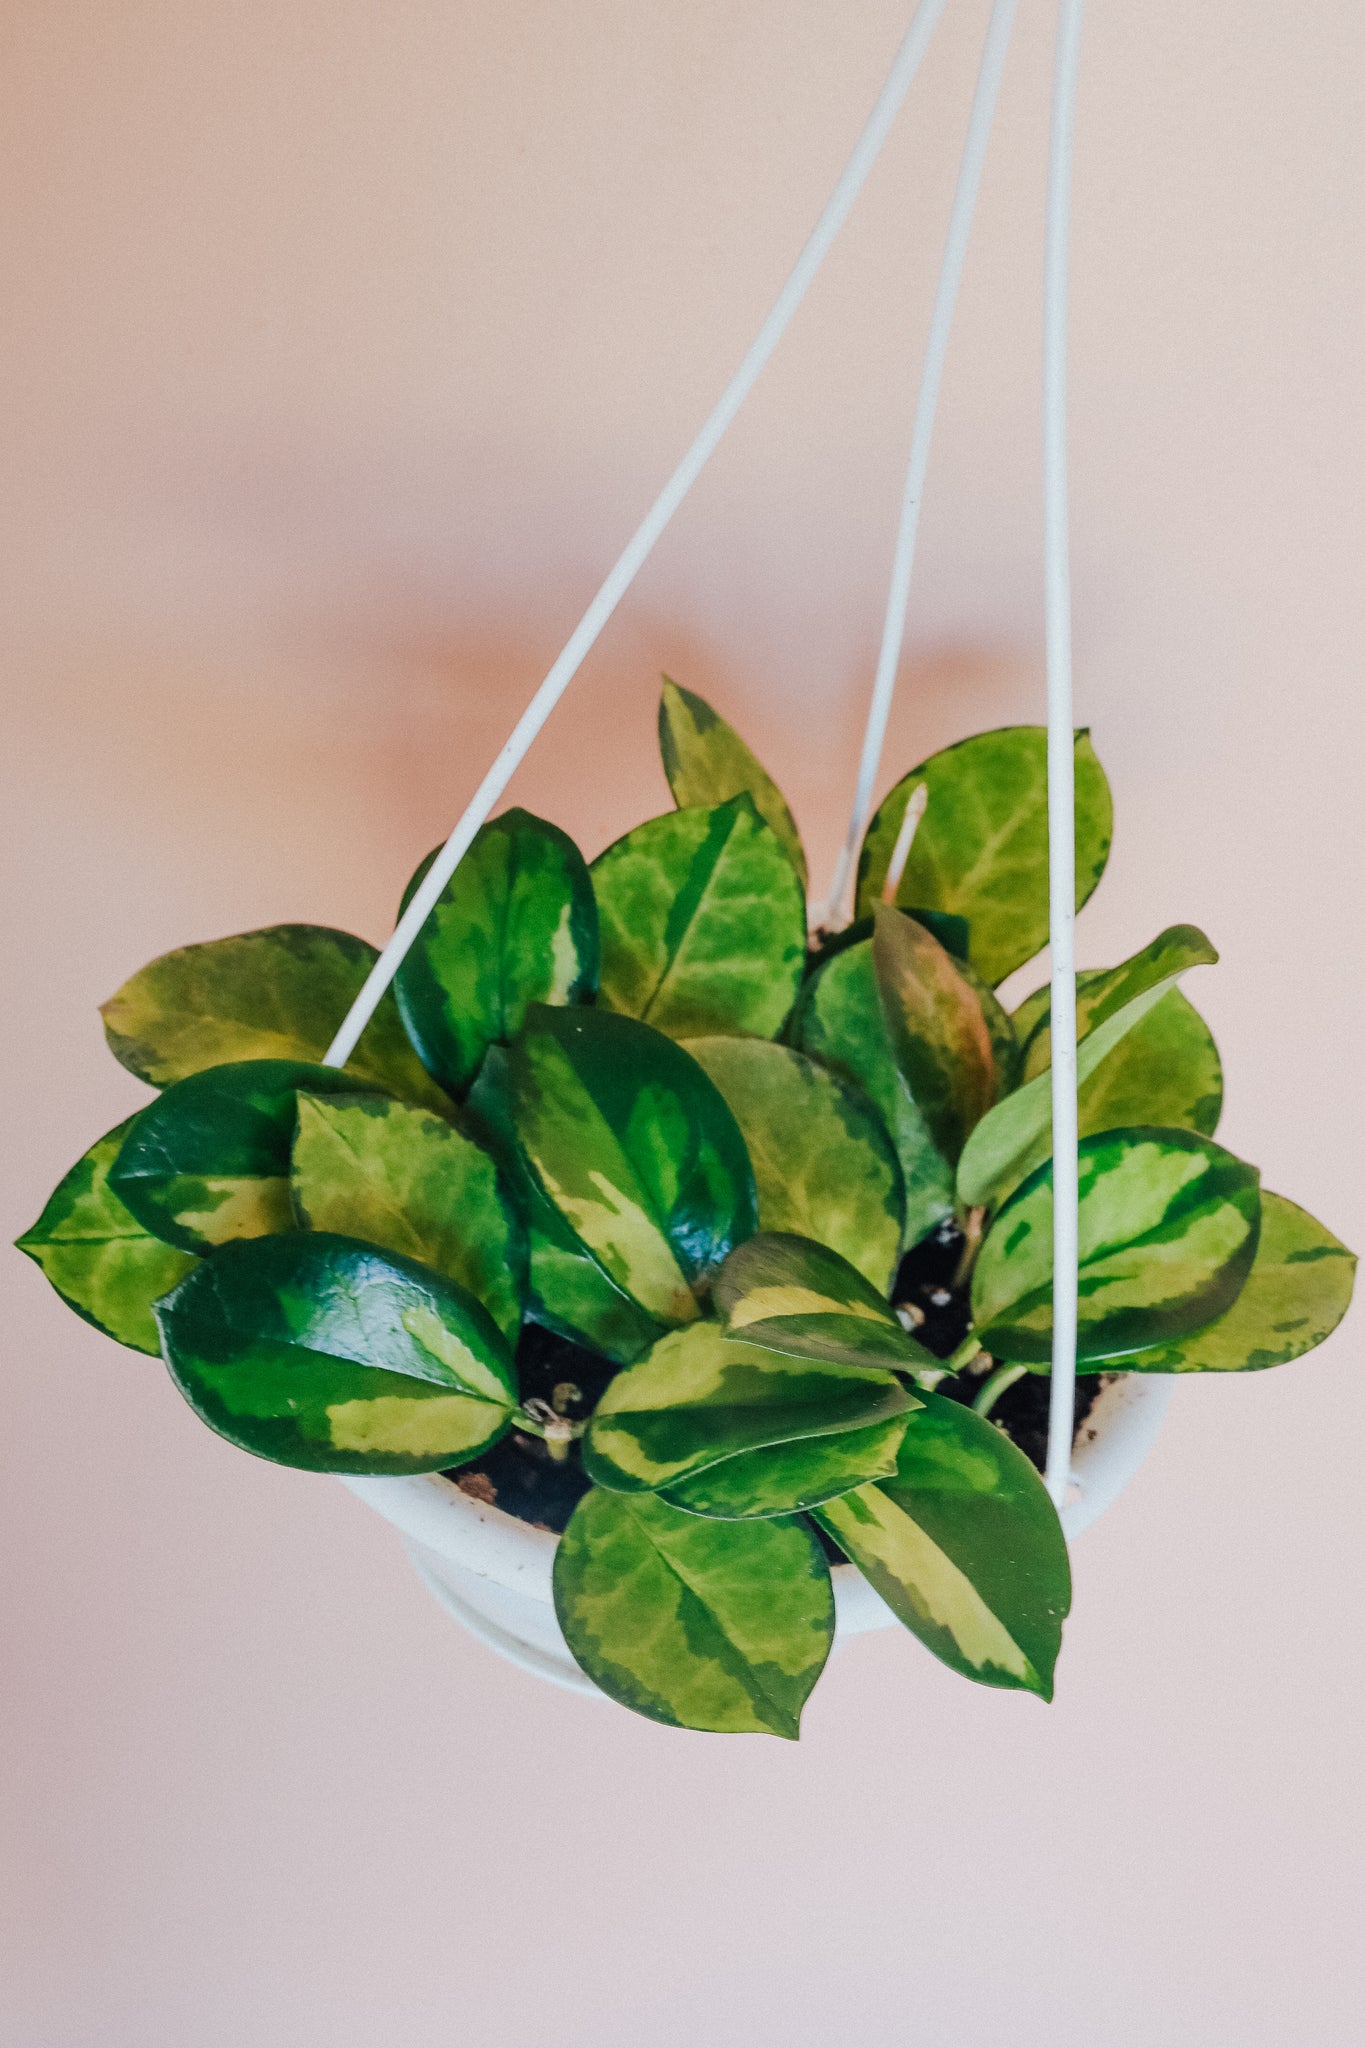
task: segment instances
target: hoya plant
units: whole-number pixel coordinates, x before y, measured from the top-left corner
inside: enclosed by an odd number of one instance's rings
[[[344,1070],[320,1062],[376,955],[360,938],[288,924],[170,952],[136,974],[102,1009],[115,1058],[158,1093],[72,1167],[21,1244],[75,1311],[126,1346],[155,1355],[208,1426],[253,1455],[325,1473],[447,1474],[469,1494],[560,1533],[553,1581],[558,1618],[575,1659],[606,1694],[649,1718],[691,1728],[793,1735],[834,1636],[831,1562],[848,1561],[931,1653],[971,1680],[1050,1698],[1070,1588],[1063,1530],[1038,1473],[1052,1336],[1049,994],[1041,988],[1008,1013],[995,991],[1048,940],[1045,733],[1029,726],[984,733],[931,756],[895,786],[873,819],[860,857],[855,921],[807,942],[806,861],[789,806],[743,742],[699,697],[666,682],[659,719],[664,766],[678,808],[636,826],[589,866],[563,830],[515,808],[487,823],[448,885]],[[1212,1035],[1178,983],[1217,956],[1201,931],[1178,925],[1079,983],[1081,1411],[1105,1374],[1253,1371],[1296,1358],[1324,1340],[1347,1309],[1355,1260],[1331,1233],[1216,1142],[1223,1082]],[[1099,883],[1111,841],[1111,792],[1086,734],[1075,738],[1078,899]]]

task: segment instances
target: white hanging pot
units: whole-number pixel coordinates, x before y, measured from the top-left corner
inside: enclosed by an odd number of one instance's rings
[[[572,1658],[554,1614],[552,1572],[558,1537],[468,1495],[442,1474],[401,1478],[347,1477],[342,1483],[401,1532],[407,1554],[422,1581],[447,1612],[487,1646],[526,1671],[572,1690],[603,1697]],[[1072,1493],[1060,1514],[1066,1537],[1072,1541],[1111,1505],[1147,1457],[1173,1395],[1173,1376],[1125,1373],[1106,1381],[1082,1425],[1072,1456]],[[854,1566],[832,1566],[836,1613],[835,1645],[869,1631],[901,1624]]]

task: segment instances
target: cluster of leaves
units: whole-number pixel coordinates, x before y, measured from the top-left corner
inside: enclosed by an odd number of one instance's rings
[[[184,1396],[215,1431],[257,1456],[325,1472],[411,1474],[462,1466],[514,1429],[580,1458],[589,1481],[556,1553],[556,1609],[573,1654],[605,1692],[647,1716],[688,1727],[792,1735],[833,1639],[831,1552],[849,1559],[932,1653],[974,1680],[1050,1696],[1070,1582],[1059,1520],[1032,1466],[985,1414],[1001,1371],[1047,1371],[1052,1343],[1048,991],[1007,1014],[993,990],[1047,942],[1045,736],[1035,727],[985,733],[933,756],[892,789],[867,832],[854,923],[807,952],[805,859],[788,805],[739,737],[698,698],[667,683],[659,717],[664,764],[678,808],[633,829],[589,867],[560,829],[515,809],[488,823],[448,886],[344,1071],[319,1061],[375,956],[362,941],[329,929],[289,925],[175,951],[144,968],[103,1009],[115,1056],[160,1093],[77,1162],[21,1243],[76,1311],[126,1345],[163,1356]],[[1080,986],[1080,1360],[1112,1371],[1250,1370],[1301,1355],[1345,1312],[1355,1261],[1331,1235],[1212,1140],[1222,1100],[1218,1053],[1177,980],[1216,954],[1197,930],[1179,926]],[[893,1304],[902,1254],[950,1217],[965,1227],[972,1333],[945,1366]],[[595,1411],[578,1423],[519,1395],[515,1353],[526,1320],[592,1349],[613,1367]],[[1087,898],[1106,864],[1111,820],[1108,786],[1084,733],[1075,742],[1078,897]],[[922,787],[928,803],[897,885],[885,885],[909,800]],[[946,1398],[945,1373],[969,1377],[978,1397]]]

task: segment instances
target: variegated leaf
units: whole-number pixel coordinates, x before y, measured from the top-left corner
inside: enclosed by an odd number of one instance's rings
[[[896,1063],[944,1159],[955,1163],[970,1132],[996,1099],[998,1080],[991,1040],[980,1000],[948,954],[921,924],[884,905],[876,914],[873,955],[882,1007]]]
[[[784,846],[804,890],[808,880],[806,860],[795,820],[782,794],[736,731],[701,698],[665,677],[659,706],[658,729],[663,766],[675,801],[680,808],[711,808],[745,792]]]
[[[725,1459],[665,1491],[661,1497],[690,1513],[726,1520],[765,1518],[809,1509],[896,1471],[898,1450],[908,1421],[905,1415],[863,1429],[764,1448]]]
[[[570,1339],[584,1344],[623,1364],[635,1359],[663,1334],[663,1329],[604,1268],[545,1193],[518,1140],[512,1116],[508,1054],[503,1047],[491,1046],[466,1104],[467,1111],[500,1166],[526,1224],[528,1254],[526,1312],[529,1319]]]
[[[888,1290],[898,1262],[903,1230],[904,1201],[901,1173],[884,1126],[867,1098],[829,1070],[789,1047],[754,1039],[711,1037],[686,1041],[686,1047],[719,1089],[736,1119],[754,1168],[760,1230],[795,1233],[831,1246],[859,1269],[874,1287]]]
[[[752,1170],[738,1129],[722,1097],[695,1061],[670,1039],[636,1020],[598,1010],[536,1008],[512,1053],[510,1068],[512,1111],[518,1139],[546,1194],[611,1278],[653,1318],[668,1325],[687,1322],[700,1313],[693,1286],[703,1286],[733,1246],[756,1228],[756,1206]]]
[[[1221,1117],[1223,1093],[1221,1062],[1209,1026],[1179,988],[1169,990],[1107,1056],[1077,1093],[1080,1135],[1137,1124],[1191,1129],[1212,1137]]]
[[[829,1571],[811,1531],[795,1520],[720,1523],[687,1514],[656,1498],[594,1491],[581,1500],[557,1549],[554,1570],[555,1607],[561,1628],[577,1663],[610,1698],[649,1718],[674,1726],[729,1733],[766,1733],[796,1739],[802,1708],[823,1667],[833,1637],[834,1613]]]
[[[588,1001],[598,983],[599,943],[596,908],[587,867],[571,838],[551,824],[515,807],[484,825],[451,878],[398,971],[394,984],[404,1023],[427,1068],[448,1090],[461,1095],[473,1080],[490,1044],[509,1042],[519,1032],[532,1003],[560,1005]],[[409,886],[409,897],[431,857]]]
[[[1076,1009],[1078,1042],[1084,1040],[1116,1015],[1126,1014],[1134,999],[1168,987],[1178,978],[1195,966],[1216,964],[1220,956],[1201,930],[1188,924],[1165,929],[1159,936],[1115,969],[1090,971],[1078,976]],[[1031,1027],[1023,1052],[1021,1080],[1026,1082],[1051,1069],[1050,992]]]
[[[806,983],[793,1015],[788,1036],[799,1049],[862,1089],[877,1109],[890,1134],[902,1171],[906,1209],[904,1243],[915,1244],[953,1210],[953,1171],[936,1146],[926,1123],[895,1063],[878,989],[870,937],[834,952]]]
[[[109,1175],[111,1187],[143,1225],[170,1244],[199,1254],[230,1240],[290,1231],[294,1226],[289,1174],[299,1089],[318,1095],[354,1093],[355,1079],[337,1070],[300,1062],[261,1059],[207,1069],[169,1087],[133,1120]]]
[[[972,966],[994,986],[1038,952],[1049,937],[1046,732],[1028,725],[976,735],[931,757],[899,782],[882,802],[868,830],[859,864],[857,905],[860,915],[870,912],[880,900],[888,866],[911,793],[922,784],[929,792],[926,812],[917,830],[897,895],[899,906],[957,913],[970,922]],[[1088,899],[1104,870],[1112,832],[1112,804],[1107,783],[1085,732],[1077,733],[1075,753],[1075,801],[1077,905]]]
[[[908,1420],[894,1476],[828,1503],[816,1511],[820,1523],[907,1627],[950,1668],[987,1685],[1028,1690],[1050,1701],[1063,1621],[1071,1603],[1067,1550],[1056,1512],[1033,1466],[1003,1434],[963,1405],[929,1394],[921,1411]]]
[[[784,847],[745,794],[709,810],[685,809],[649,820],[609,847],[592,865],[602,936],[601,1001],[676,1038],[734,1032],[769,1038],[779,1030],[795,999],[805,959],[805,915],[802,891]]]
[[[799,1236],[765,1232],[752,1237],[729,1256],[715,1283],[715,1302],[731,1334],[740,1340],[796,1356],[883,1367],[909,1373],[934,1367],[939,1362],[909,1336],[885,1299],[853,1266],[830,1247]]]
[[[323,1233],[296,1233],[222,1246],[156,1307],[164,1354],[181,1392],[209,1426],[239,1447],[275,1462],[312,1470],[380,1474],[416,1473],[459,1464],[495,1442],[510,1424],[516,1394],[510,1353],[486,1309],[460,1287],[423,1267],[355,1240]]]
[[[1206,939],[1192,927],[1174,927],[1121,967],[1106,974],[1092,997],[1089,988],[1078,1004],[1078,1084],[1088,1084],[1131,1031],[1138,1027],[1189,968],[1218,958]],[[958,1163],[958,1197],[965,1206],[994,1206],[1051,1152],[1051,1071],[1046,1067],[984,1116],[973,1132]],[[1024,1054],[1027,1073],[1032,1047],[1041,1042],[1050,1049],[1050,1031],[1040,1022]]]
[[[17,1240],[17,1246],[38,1264],[57,1293],[85,1320],[124,1345],[156,1356],[160,1347],[151,1305],[191,1270],[196,1260],[147,1231],[108,1185],[108,1174],[131,1125],[131,1118],[101,1138],[60,1181],[35,1224]]]
[[[785,1355],[737,1340],[710,1320],[665,1335],[642,1360],[616,1374],[604,1391],[582,1441],[584,1466],[597,1484],[621,1492],[654,1492],[741,1452],[862,1429],[908,1412],[916,1403],[888,1370]]]
[[[1255,1260],[1242,1291],[1224,1315],[1190,1334],[1122,1358],[1123,1370],[1167,1373],[1259,1370],[1298,1358],[1322,1343],[1338,1326],[1351,1302],[1356,1257],[1315,1219],[1285,1197],[1263,1191],[1260,1234]]]
[[[320,1061],[378,956],[374,947],[347,933],[319,926],[286,924],[174,950],[149,963],[101,1007],[107,1038],[116,1059],[140,1078],[160,1088],[211,1067],[251,1060]],[[405,1034],[393,996],[385,994],[347,1066],[353,1086],[373,1086],[442,1111],[449,1099],[426,1073]]]
[[[1116,1358],[1185,1336],[1225,1313],[1238,1296],[1255,1258],[1260,1222],[1259,1175],[1216,1144],[1189,1131],[1136,1128],[1089,1137],[1079,1145],[1079,1314],[1077,1356],[1084,1363]],[[983,1347],[998,1358],[1044,1367],[1051,1359],[1053,1197],[1050,1161],[1031,1175],[1002,1208],[981,1248],[973,1275],[971,1308]]]
[[[504,1195],[492,1157],[450,1123],[418,1108],[375,1095],[321,1096],[300,1092],[291,1170],[295,1211],[304,1227],[355,1238],[401,1254],[453,1279],[482,1303],[513,1347],[520,1324],[526,1259],[525,1231]]]

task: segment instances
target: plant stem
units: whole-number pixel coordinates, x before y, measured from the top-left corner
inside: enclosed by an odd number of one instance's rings
[[[986,1211],[984,1207],[976,1207],[968,1210],[962,1224],[964,1243],[951,1285],[954,1290],[964,1287],[970,1278],[981,1246]]]
[[[1007,1364],[999,1367],[985,1381],[973,1404],[973,1411],[984,1418],[988,1416],[999,1397],[1028,1371],[1027,1366],[1020,1364]]]
[[[960,1373],[982,1352],[983,1346],[975,1333],[970,1333],[944,1363],[946,1370],[951,1373]]]

